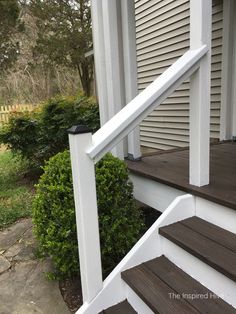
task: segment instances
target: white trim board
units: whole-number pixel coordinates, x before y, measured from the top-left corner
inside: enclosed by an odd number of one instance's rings
[[[171,203],[176,197],[187,194],[186,192],[173,188],[169,186],[138,175],[130,174],[130,178],[133,183],[134,187],[134,197],[139,201],[161,212],[163,212]]]
[[[233,30],[231,30],[232,35],[234,35],[233,38],[234,39],[233,46],[233,66],[232,85],[232,102],[231,100],[232,108],[232,117],[231,115],[232,121],[231,119],[232,127],[232,135],[233,137],[236,136],[236,41],[235,37],[236,29],[236,18],[235,20],[236,14],[236,5],[234,0],[229,0],[233,2],[233,20],[234,24],[233,26]]]
[[[234,0],[223,0],[223,32],[222,55],[222,65],[221,88],[221,103],[220,126],[220,140],[228,140],[232,138],[232,123],[233,105],[233,101],[235,104],[236,95],[233,88],[235,83],[234,81],[236,76],[235,61],[233,58],[236,58],[235,53],[235,41],[233,36],[235,27],[235,23],[234,19],[236,6],[234,4]]]

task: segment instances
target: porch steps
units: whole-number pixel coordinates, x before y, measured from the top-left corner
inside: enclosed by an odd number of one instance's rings
[[[215,225],[212,224],[197,217],[192,217],[176,223],[162,227],[158,230],[161,235],[196,257],[205,263],[212,267],[232,280],[236,282],[236,235]]]
[[[134,291],[148,306],[154,313],[170,314],[175,313],[187,314],[194,313],[210,313],[214,314],[231,313],[236,313],[236,310],[198,282],[192,278],[171,262],[164,256],[162,256],[125,271],[122,274],[122,278]],[[199,294],[199,297],[193,297]]]
[[[166,314],[189,314],[193,313],[212,314],[236,314],[236,214],[235,210],[190,195],[178,196],[165,211],[154,223],[126,256],[106,279],[102,290],[94,300],[89,305],[85,304],[77,314],[135,314],[151,314],[155,313]]]
[[[127,285],[127,289],[126,296],[128,300],[118,304],[102,312],[104,314],[156,313],[167,314],[179,313],[184,314],[198,313],[227,314],[236,313],[236,309],[230,305],[230,300],[226,298],[227,302],[216,295],[221,295],[225,300],[225,294],[228,290],[227,286],[236,285],[236,234],[232,233],[196,216],[188,218],[159,228],[159,233],[163,239],[164,248],[169,243],[174,243],[179,250],[183,250],[194,259],[189,259],[189,267],[185,268],[177,263],[173,257],[175,253],[182,255],[183,253],[175,251],[169,258],[169,251],[164,249],[163,255],[121,272],[121,277]],[[222,287],[213,293],[215,287],[211,285],[206,284],[202,276],[193,278],[190,269],[194,269],[193,273],[200,272],[202,266],[194,261],[195,260],[210,266],[208,273],[212,281],[219,280],[210,273],[210,269],[226,279],[221,282]],[[141,310],[140,306],[146,308],[145,310]]]

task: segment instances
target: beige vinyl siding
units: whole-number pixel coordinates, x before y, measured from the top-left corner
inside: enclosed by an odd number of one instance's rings
[[[189,49],[189,0],[135,0],[136,20],[136,34],[137,50],[138,72],[138,82],[139,92],[144,89],[173,63]],[[159,149],[170,149],[176,147],[184,147],[188,145],[189,137],[189,82],[187,81],[180,86],[172,95],[142,122],[140,127],[141,141],[141,145]],[[223,4],[222,0],[213,0],[212,29],[212,67],[211,90],[211,138],[219,139],[220,123],[221,76],[222,46]]]

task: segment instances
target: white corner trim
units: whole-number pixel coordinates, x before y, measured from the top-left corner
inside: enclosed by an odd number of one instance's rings
[[[234,0],[223,0],[223,31],[222,54],[222,63],[221,86],[221,101],[220,124],[220,140],[228,140],[232,138],[232,127],[231,123],[232,109],[232,100],[235,100],[235,96],[232,89],[233,82],[234,64],[233,58],[234,42],[234,33],[233,29],[234,25]]]

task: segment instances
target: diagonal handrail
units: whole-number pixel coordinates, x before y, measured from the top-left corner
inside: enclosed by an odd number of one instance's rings
[[[98,161],[136,127],[141,121],[167,98],[180,85],[193,74],[199,66],[199,62],[208,51],[207,45],[203,45],[200,49],[189,50],[182,56],[171,66],[152,83],[104,125],[92,136],[92,146],[87,151],[87,153],[91,159],[93,159],[95,163]]]

